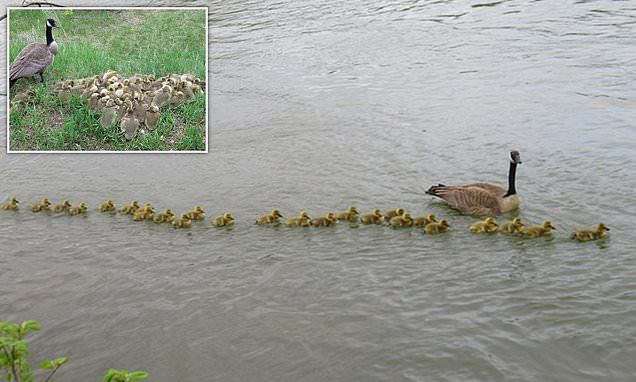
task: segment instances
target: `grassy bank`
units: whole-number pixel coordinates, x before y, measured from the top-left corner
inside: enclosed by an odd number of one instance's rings
[[[45,42],[45,18],[55,18],[62,27],[53,31],[59,50],[54,62],[45,73],[45,83],[27,78],[19,80],[11,90],[11,97],[27,88],[35,91],[25,107],[11,107],[9,123],[10,150],[205,150],[205,94],[199,94],[193,102],[173,107],[163,107],[160,121],[156,129],[126,141],[115,128],[105,129],[99,124],[99,114],[90,113],[86,107],[86,101],[80,98],[64,101],[49,93],[50,87],[59,80],[83,78],[113,70],[127,77],[137,74],[154,74],[158,77],[172,73],[190,73],[200,78],[205,79],[205,26],[206,12],[199,10],[171,10],[165,11],[143,10],[70,10],[48,9],[44,10],[12,10],[10,14],[10,62],[14,60],[22,48],[32,42]]]

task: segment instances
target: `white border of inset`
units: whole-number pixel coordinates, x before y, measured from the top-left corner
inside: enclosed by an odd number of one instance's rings
[[[200,6],[194,7],[86,7],[70,7],[7,7],[6,30],[6,46],[7,50],[6,57],[6,87],[7,91],[6,100],[6,108],[7,112],[6,125],[6,150],[7,154],[205,154],[209,153],[209,83],[208,76],[209,54],[208,39],[209,27],[208,22],[209,8]],[[50,8],[56,10],[146,10],[205,10],[206,14],[205,21],[205,76],[206,86],[205,93],[206,97],[205,134],[205,150],[197,151],[180,151],[176,150],[158,151],[81,151],[74,150],[64,151],[40,151],[36,150],[32,151],[10,151],[10,134],[9,130],[10,112],[10,89],[9,84],[10,62],[9,28],[11,10],[36,10],[40,11],[49,9]]]

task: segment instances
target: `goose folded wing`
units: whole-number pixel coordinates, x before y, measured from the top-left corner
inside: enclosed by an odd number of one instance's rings
[[[450,186],[442,189],[438,191],[438,196],[448,202],[452,207],[457,209],[464,213],[470,214],[481,215],[493,214],[498,213],[499,207],[497,196],[493,193],[488,191],[483,188],[475,186],[460,186],[456,187]]]
[[[485,183],[475,183],[471,184],[461,186],[467,188],[472,187],[477,187],[486,190],[486,191],[495,195],[504,195],[506,192],[506,190],[499,186],[493,185],[495,184]]]
[[[32,76],[46,68],[52,62],[51,55],[46,46],[36,45],[29,45],[21,51],[19,55],[11,65],[10,70],[10,78],[13,79]]]

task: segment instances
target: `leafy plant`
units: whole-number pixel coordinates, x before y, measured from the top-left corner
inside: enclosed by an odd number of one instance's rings
[[[102,382],[133,382],[144,379],[148,377],[148,373],[144,371],[140,371],[130,372],[124,369],[118,371],[114,369],[110,369],[107,374],[104,378]]]
[[[20,324],[8,321],[0,321],[0,372],[5,373],[7,381],[14,382],[34,382],[35,380],[27,359],[28,355],[26,336],[32,331],[38,331],[42,328],[39,323],[32,320],[21,322]],[[129,372],[126,370],[120,370],[110,369],[104,378],[102,382],[133,382],[148,378],[148,373],[144,371],[139,371]],[[53,376],[61,366],[70,360],[65,357],[61,357],[55,359],[41,362],[40,367],[45,370],[49,370],[48,375],[41,381],[49,382]]]
[[[39,331],[41,327],[36,321],[28,320],[19,324],[7,321],[0,322],[0,367],[6,374],[7,381],[24,382],[33,382],[34,378],[27,359],[28,354],[26,337],[32,331]],[[62,357],[54,360],[41,362],[41,367],[51,371],[43,381],[48,382],[55,373],[62,365],[68,361],[68,358]]]

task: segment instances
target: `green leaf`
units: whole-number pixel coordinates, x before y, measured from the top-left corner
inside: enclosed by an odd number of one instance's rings
[[[43,361],[40,363],[40,367],[43,369],[53,369],[54,365],[52,361]]]
[[[115,369],[109,369],[109,370],[103,379],[102,382],[111,382],[113,379],[118,373]]]
[[[149,375],[149,373],[144,371],[137,371],[130,374],[129,375],[129,380],[132,382],[143,379],[147,378]]]
[[[67,363],[69,360],[69,358],[65,357],[61,357],[56,359],[53,361],[57,366]]]

